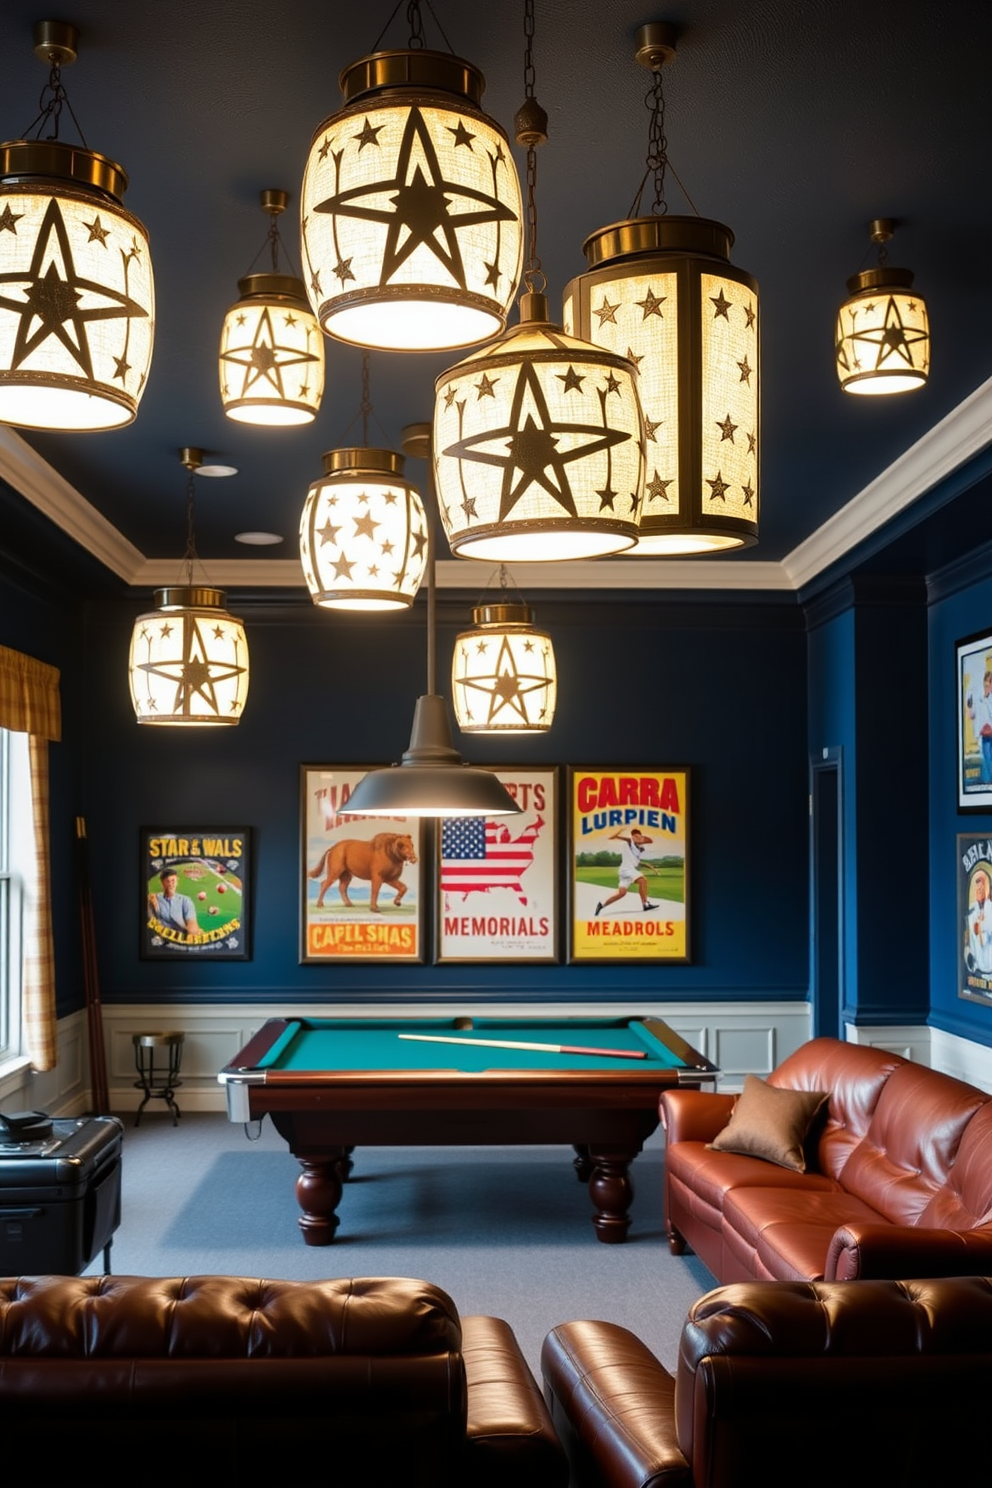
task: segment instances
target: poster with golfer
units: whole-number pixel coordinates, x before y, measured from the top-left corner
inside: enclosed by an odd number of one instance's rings
[[[249,829],[242,827],[206,827],[141,828],[140,836],[142,909],[140,951],[142,959],[174,959],[177,955],[218,960],[250,960],[249,917]]]
[[[689,959],[688,887],[689,768],[627,767],[608,769],[573,766],[569,767],[570,869],[569,962],[660,961],[687,963]]]
[[[349,816],[342,813],[351,793],[372,766],[302,765],[301,770],[301,964],[335,961],[424,961],[422,906],[424,897],[420,822],[418,818]]]

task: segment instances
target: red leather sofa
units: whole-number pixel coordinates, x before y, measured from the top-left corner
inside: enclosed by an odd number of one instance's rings
[[[813,1124],[806,1173],[794,1172],[757,1158],[707,1148],[732,1115],[734,1096],[688,1090],[670,1091],[661,1097],[661,1117],[666,1133],[665,1211],[669,1243],[675,1254],[690,1246],[721,1282],[761,1279],[800,1280],[970,1275],[992,1273],[992,1097],[976,1088],[882,1050],[821,1038],[807,1043],[770,1074],[767,1084],[778,1089],[828,1092],[826,1107]]]
[[[743,1283],[717,1289],[695,1303],[685,1323],[674,1377],[628,1330],[603,1322],[571,1322],[554,1329],[545,1342],[541,1364],[552,1417],[572,1464],[574,1488],[805,1488],[970,1487],[989,1480],[987,1415],[992,1386],[992,1279],[958,1278],[899,1282]]]
[[[8,1465],[35,1461],[39,1472],[86,1474],[87,1460],[99,1481],[170,1485],[187,1478],[267,1485],[303,1474],[308,1482],[355,1484],[479,1485],[554,1488],[567,1482],[567,1465],[536,1383],[506,1322],[490,1317],[459,1318],[450,1297],[429,1283],[399,1278],[291,1282],[213,1276],[161,1279],[118,1277],[52,1277],[0,1280],[0,1431]]]

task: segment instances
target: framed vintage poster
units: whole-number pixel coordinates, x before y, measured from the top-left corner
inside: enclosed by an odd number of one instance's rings
[[[249,829],[243,827],[198,826],[140,829],[141,955],[142,959],[173,959],[179,955],[215,960],[250,960],[250,935]]]
[[[957,786],[959,811],[992,812],[992,631],[985,631],[958,641],[955,647],[955,672],[957,727]]]
[[[356,785],[373,766],[303,765],[301,769],[301,963],[323,963],[335,960],[411,962],[423,961],[423,886],[420,821],[414,818],[347,817],[339,814]]]
[[[689,907],[688,878],[689,770],[685,767],[633,767],[611,768],[571,766],[568,773],[569,847],[570,868],[569,955],[570,962],[661,961],[686,963],[689,959]]]
[[[958,987],[959,997],[992,1007],[992,839],[962,834],[957,837]]]
[[[519,816],[440,819],[437,826],[437,903],[436,962],[557,962],[559,941],[557,875],[558,768],[550,767],[489,767],[522,808]]]

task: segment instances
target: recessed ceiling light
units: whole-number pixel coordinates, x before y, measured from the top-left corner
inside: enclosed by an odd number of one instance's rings
[[[235,535],[235,541],[248,545],[263,546],[281,544],[284,540],[282,536],[273,533],[261,531],[247,531]]]
[[[224,478],[236,475],[238,471],[236,467],[218,464],[200,464],[195,471],[195,475],[211,478]]]

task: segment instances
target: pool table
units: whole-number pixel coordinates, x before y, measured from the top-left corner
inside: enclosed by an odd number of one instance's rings
[[[302,1234],[308,1245],[330,1244],[340,1221],[336,1212],[357,1145],[503,1145],[568,1143],[576,1147],[575,1171],[588,1185],[595,1212],[591,1220],[600,1241],[617,1244],[626,1238],[633,1191],[627,1168],[658,1124],[658,1095],[669,1086],[715,1081],[718,1069],[658,1018],[463,1018],[271,1019],[217,1076],[226,1089],[228,1116],[237,1123],[269,1116],[303,1168],[296,1185]],[[603,1052],[551,1052],[557,1045]],[[504,1043],[544,1045],[540,1048],[501,1047]]]

